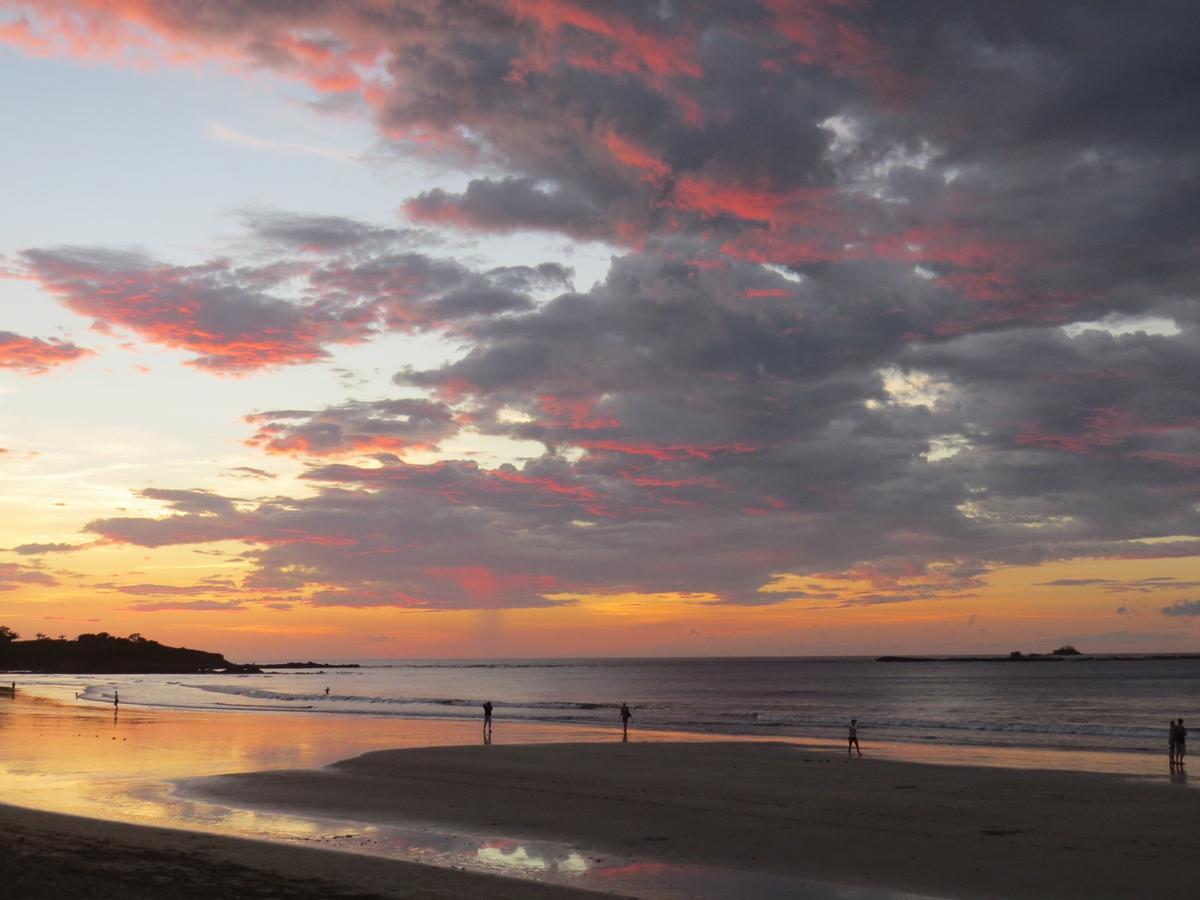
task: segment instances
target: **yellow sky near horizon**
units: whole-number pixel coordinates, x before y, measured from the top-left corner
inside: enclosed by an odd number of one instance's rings
[[[994,570],[971,595],[843,607],[838,600],[792,600],[756,606],[716,603],[711,596],[625,593],[560,598],[570,605],[529,609],[439,610],[315,607],[286,601],[288,608],[272,609],[253,602],[226,609],[171,609],[206,597],[216,603],[229,602],[220,592],[167,596],[139,596],[94,586],[153,584],[189,589],[205,578],[235,578],[247,569],[235,556],[240,544],[214,545],[228,556],[210,558],[187,547],[145,548],[109,545],[45,559],[45,569],[63,582],[53,586],[24,585],[3,595],[3,622],[27,637],[105,631],[118,635],[137,632],[162,642],[216,650],[239,662],[299,657],[328,659],[700,655],[870,655],[892,653],[1044,652],[1067,641],[1091,652],[1177,652],[1194,650],[1200,634],[1193,617],[1167,617],[1160,609],[1192,595],[1188,589],[1147,587],[1139,580],[1171,577],[1184,581],[1197,569],[1200,559],[1142,560],[1080,560]],[[826,582],[848,600],[874,590],[872,584]],[[1101,579],[1111,585],[1046,586],[1048,581]],[[163,604],[161,611],[138,611],[138,602]]]

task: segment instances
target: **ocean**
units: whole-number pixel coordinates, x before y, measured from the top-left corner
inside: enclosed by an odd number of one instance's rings
[[[455,720],[479,718],[482,701],[492,700],[498,727],[507,722],[617,727],[620,703],[630,704],[633,730],[841,741],[850,718],[856,718],[862,741],[895,745],[1163,754],[1168,718],[1200,719],[1200,659],[1113,660],[1068,659],[1051,662],[879,662],[871,659],[709,658],[704,659],[608,659],[473,661],[369,661],[354,669],[270,670],[261,675],[117,676],[24,676],[19,680],[76,692],[80,703],[109,703],[118,689],[123,707],[150,707],[216,711],[246,711]]]

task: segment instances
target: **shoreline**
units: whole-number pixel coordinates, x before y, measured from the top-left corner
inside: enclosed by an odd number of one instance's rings
[[[1058,771],[1086,771],[1166,780],[1164,728],[1161,752],[1155,738],[1145,737],[1147,746],[1104,749],[1074,745],[1075,735],[1068,730],[1058,734],[1056,746],[999,740],[956,740],[952,734],[928,733],[921,739],[905,739],[881,734],[860,720],[860,739],[872,755],[899,761]],[[225,717],[227,721],[256,716],[274,716],[280,724],[274,727],[290,732],[298,721],[321,721],[310,729],[329,733],[370,731],[396,734],[402,742],[392,746],[428,746],[429,739],[407,740],[408,735],[427,735],[440,742],[469,745],[478,739],[479,718],[456,715],[400,715],[263,704],[255,706],[235,705],[217,708],[132,703],[122,694],[121,716],[165,716],[179,722],[191,717]],[[782,742],[834,752],[845,748],[845,726],[822,726],[806,732],[769,731],[764,733],[738,728],[641,726],[635,719],[631,733],[641,740],[697,741]],[[523,742],[552,740],[603,741],[617,739],[619,721],[605,722],[553,719],[505,718],[501,712],[496,718],[500,740]],[[20,692],[23,698],[56,703],[68,714],[103,717],[113,709],[107,702],[79,695],[73,702],[68,687],[36,683]],[[322,760],[297,763],[321,765],[374,747],[349,745]]]

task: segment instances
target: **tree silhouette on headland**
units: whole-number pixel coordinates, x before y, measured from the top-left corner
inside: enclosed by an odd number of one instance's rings
[[[0,626],[0,669],[71,673],[186,673],[230,668],[231,664],[219,653],[166,646],[135,633],[127,637],[117,637],[104,632],[80,635],[74,640],[39,635],[35,640],[20,641],[20,635],[6,626]]]

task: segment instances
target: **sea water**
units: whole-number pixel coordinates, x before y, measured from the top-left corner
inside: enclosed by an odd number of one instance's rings
[[[703,659],[609,659],[461,661],[368,661],[355,668],[272,670],[252,675],[22,676],[20,680],[76,692],[80,703],[110,703],[117,689],[123,705],[191,709],[434,719],[478,719],[483,701],[493,702],[497,723],[556,723],[590,726],[616,723],[621,702],[631,706],[634,729],[785,738],[842,739],[849,719],[856,718],[862,739],[892,744],[1135,753],[1163,751],[1168,720],[1182,716],[1200,722],[1200,659],[1068,659],[1039,662],[879,662],[871,659],[707,658]]]

